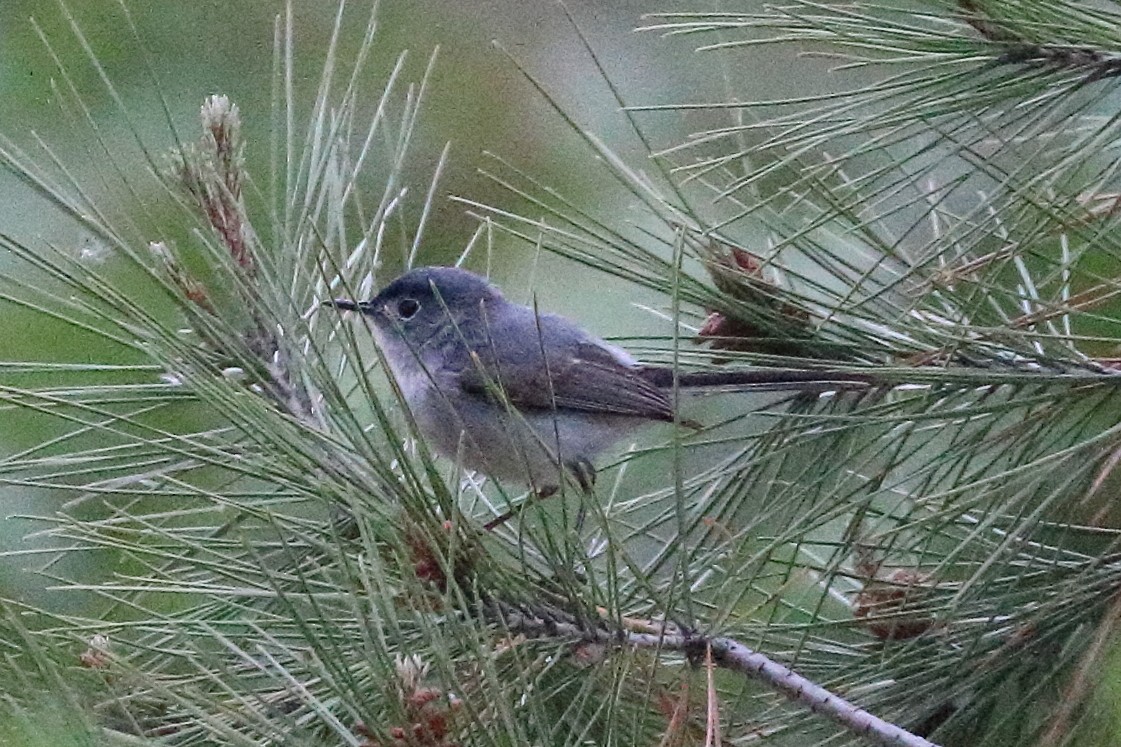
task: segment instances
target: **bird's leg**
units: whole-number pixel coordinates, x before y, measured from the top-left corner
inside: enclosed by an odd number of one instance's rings
[[[583,457],[569,461],[566,465],[585,495],[593,492],[596,476],[596,472],[593,464]],[[584,502],[581,502],[577,513],[575,527],[577,534],[581,531],[585,519],[586,509]]]
[[[591,493],[594,487],[596,476],[595,468],[589,460],[582,457],[565,462],[565,467],[584,493]],[[492,531],[520,513],[531,500],[543,500],[553,496],[558,492],[560,486],[552,485],[547,485],[535,491],[533,497],[512,509],[487,522],[483,527],[488,531]],[[582,524],[584,516],[584,508],[582,504],[577,519],[577,526]]]

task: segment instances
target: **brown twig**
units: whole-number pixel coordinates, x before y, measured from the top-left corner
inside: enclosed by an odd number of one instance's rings
[[[933,743],[869,713],[781,664],[731,638],[688,633],[671,624],[664,624],[660,633],[641,633],[582,624],[573,616],[558,610],[527,609],[493,602],[489,611],[509,630],[529,637],[591,640],[622,647],[678,651],[697,661],[704,661],[709,655],[715,666],[738,673],[759,682],[875,744],[893,747],[937,747]]]
[[[259,252],[261,248],[248,213],[242,191],[249,178],[244,163],[245,142],[241,135],[241,122],[238,107],[223,94],[207,97],[200,109],[202,135],[199,140],[172,153],[170,176],[210,226],[233,262],[233,273],[241,282],[233,285],[239,296],[238,318],[245,318],[239,341],[253,358],[255,377],[253,383],[273,401],[304,422],[320,425],[323,419],[314,406],[311,395],[295,371],[290,352],[262,295]],[[169,278],[186,299],[213,317],[221,316],[205,285],[186,271],[167,245],[154,241],[151,246]],[[241,353],[225,340],[196,325],[196,329],[217,353]]]
[[[1028,38],[1011,27],[996,20],[976,0],[959,0],[958,6],[963,10],[962,19],[985,39],[1001,45],[1005,51],[994,60],[995,64],[1035,65],[1060,69],[1087,70],[1087,82],[1121,75],[1121,57],[1109,52],[1088,47],[1071,45],[1038,43]]]

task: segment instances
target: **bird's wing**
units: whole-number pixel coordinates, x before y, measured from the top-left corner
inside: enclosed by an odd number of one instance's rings
[[[519,348],[517,356],[499,348],[503,343],[491,341],[510,340],[507,336],[493,335],[490,340],[470,347],[464,360],[456,367],[455,378],[460,389],[465,393],[507,403],[521,410],[545,409],[572,410],[590,413],[621,415],[668,421],[674,420],[674,409],[665,391],[643,378],[639,367],[629,364],[610,348],[589,338],[557,346],[551,338],[553,317],[542,327],[540,340],[518,340],[513,343]]]

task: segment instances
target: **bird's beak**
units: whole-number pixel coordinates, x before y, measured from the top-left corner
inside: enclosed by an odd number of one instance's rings
[[[356,311],[365,312],[369,310],[368,304],[345,299],[323,300],[322,305],[326,307],[331,307],[345,311]]]

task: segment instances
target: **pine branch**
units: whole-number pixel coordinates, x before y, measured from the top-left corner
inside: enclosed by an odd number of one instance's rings
[[[965,21],[987,40],[1002,45],[1006,50],[994,59],[993,65],[1033,65],[1085,73],[1084,82],[1089,83],[1121,74],[1121,55],[1101,49],[1063,45],[1034,43],[1012,26],[990,17],[981,4],[972,0],[959,0]]]
[[[933,743],[885,721],[847,701],[779,663],[731,638],[682,632],[676,625],[647,623],[637,626],[658,632],[639,632],[623,628],[611,630],[604,626],[581,624],[577,618],[554,609],[516,607],[493,603],[487,606],[497,621],[510,632],[534,638],[557,639],[583,643],[592,642],[618,647],[682,652],[693,664],[710,658],[716,665],[757,681],[813,712],[825,716],[871,743],[893,747],[935,747]]]

